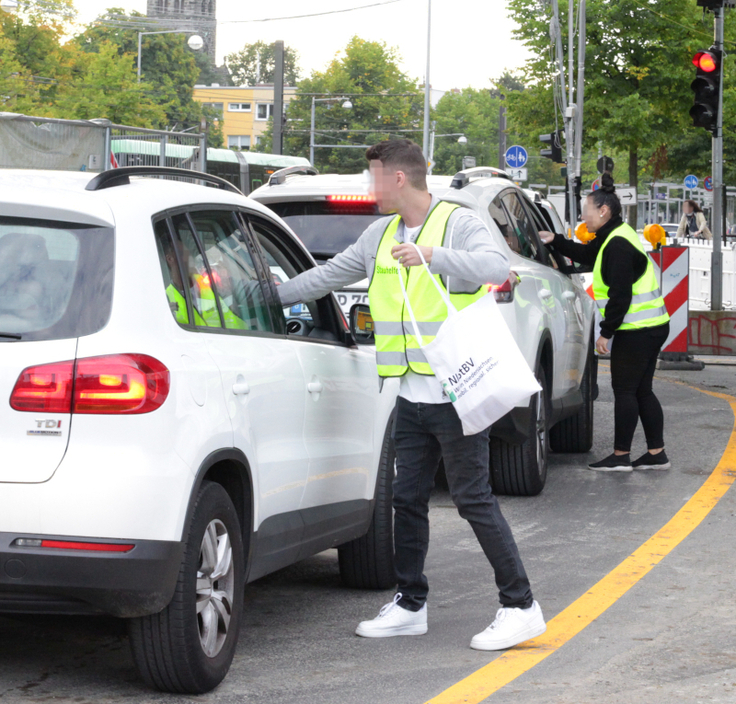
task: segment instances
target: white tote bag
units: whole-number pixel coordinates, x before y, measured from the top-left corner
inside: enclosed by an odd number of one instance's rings
[[[417,247],[424,269],[433,282],[448,308],[448,317],[441,326],[434,340],[425,345],[410,303],[399,266],[399,276],[404,297],[416,337],[428,363],[453,404],[462,423],[464,435],[471,435],[483,431],[519,404],[539,392],[541,388],[514,339],[499,310],[493,295],[486,295],[460,311],[455,308],[449,296],[432,275],[421,252]]]

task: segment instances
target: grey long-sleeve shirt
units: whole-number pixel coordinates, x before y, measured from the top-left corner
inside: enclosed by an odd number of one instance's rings
[[[439,274],[446,286],[449,277],[450,293],[467,293],[476,291],[479,285],[486,283],[502,284],[509,276],[509,261],[494,240],[486,225],[469,209],[461,207],[452,212],[448,221],[447,234],[443,246],[434,248],[430,269],[433,274]],[[284,307],[297,303],[314,301],[333,291],[339,290],[366,278],[372,279],[377,251],[385,230],[394,215],[375,221],[365,230],[356,243],[324,264],[309,270],[281,284],[277,289]],[[404,242],[404,228],[402,220],[395,236],[398,244]],[[427,216],[440,201],[433,195]]]

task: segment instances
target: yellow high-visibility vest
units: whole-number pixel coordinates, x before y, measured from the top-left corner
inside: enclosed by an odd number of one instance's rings
[[[618,330],[626,330],[640,329],[662,325],[668,322],[670,318],[667,312],[654,269],[653,263],[645,251],[636,232],[629,225],[624,223],[612,231],[605,240],[597,255],[593,271],[593,293],[597,306],[605,318],[605,309],[609,299],[609,288],[603,281],[601,270],[602,265],[603,253],[608,244],[616,237],[623,237],[647,258],[647,266],[645,272],[632,286],[632,298],[630,306]]]
[[[369,303],[374,324],[378,373],[382,377],[401,377],[409,370],[422,375],[434,375],[426,360],[415,335],[398,276],[400,269],[424,344],[433,340],[447,316],[447,306],[422,266],[404,268],[392,257],[391,250],[397,243],[395,237],[401,218],[397,216],[389,222],[378,247],[374,271],[369,288]],[[442,246],[447,232],[447,226],[450,214],[460,206],[441,201],[432,209],[417,238],[416,245],[435,247]],[[473,294],[450,294],[450,300],[459,311],[487,293],[487,287],[482,286]],[[440,275],[434,275],[440,286],[445,287]]]
[[[189,319],[185,297],[177,290],[173,284],[169,284],[166,289],[166,294],[168,299],[172,305],[172,308],[176,321],[181,324],[189,324]],[[199,326],[205,326],[206,324],[196,309],[193,309],[195,324]]]

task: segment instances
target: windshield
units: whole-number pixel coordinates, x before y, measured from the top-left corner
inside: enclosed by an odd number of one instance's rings
[[[0,223],[0,341],[65,339],[93,333],[102,328],[109,317],[112,293],[113,249],[113,233],[111,229],[31,219],[1,217]]]
[[[280,203],[269,204],[270,208],[280,215],[299,237],[315,259],[324,261],[354,244],[366,228],[381,216],[374,203],[330,203],[323,201],[312,202]]]

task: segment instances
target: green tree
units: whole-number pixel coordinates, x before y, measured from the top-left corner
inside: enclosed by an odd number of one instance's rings
[[[462,168],[462,157],[467,156],[475,156],[478,165],[497,165],[498,155],[500,97],[493,97],[490,90],[467,88],[460,91],[447,92],[438,102],[432,114],[436,135],[448,134],[453,136],[435,136],[434,157],[435,165],[433,173],[452,175]],[[458,144],[456,133],[462,133],[468,139],[467,144]]]
[[[19,84],[14,96],[24,98],[18,105],[43,116],[47,113],[47,106],[52,104],[61,87],[70,80],[74,67],[75,50],[63,44],[63,39],[73,13],[70,3],[64,0],[44,2],[22,0],[19,4],[17,13],[0,11],[0,33],[4,38],[4,59],[0,66],[0,71],[5,78],[15,77],[18,84],[25,83],[25,89]]]
[[[320,170],[341,173],[356,173],[366,168],[364,145],[369,145],[388,138],[407,137],[421,141],[423,110],[423,97],[415,81],[404,74],[398,66],[398,54],[384,43],[367,41],[356,36],[352,38],[341,55],[335,58],[323,72],[316,72],[299,83],[297,95],[288,105],[286,129],[284,135],[284,153],[309,157],[310,117],[313,96],[324,102],[315,102],[315,142],[325,144],[355,145],[355,148],[316,148],[315,153],[315,164]],[[263,140],[262,151],[270,151],[270,129],[267,138]],[[347,97],[352,105],[349,110],[342,107]]]
[[[628,182],[636,187],[641,174],[654,170],[670,148],[679,144],[690,127],[686,107],[692,102],[689,87],[693,75],[688,59],[701,44],[708,41],[708,31],[699,24],[700,10],[689,0],[588,0],[586,68],[584,149],[592,151],[601,143],[605,151],[625,154],[628,168]],[[512,95],[509,104],[511,128],[530,137],[561,127],[561,116],[555,113],[552,85],[558,67],[550,57],[549,12],[540,12],[538,4],[522,0],[509,0],[510,14],[519,26],[517,35],[533,53],[525,69],[525,78],[532,86],[529,90]],[[561,7],[560,26],[567,27],[566,7]]]
[[[104,118],[118,124],[145,127],[153,127],[165,121],[166,117],[164,109],[152,99],[153,87],[147,83],[138,83],[136,75],[130,71],[129,62],[122,60],[115,45],[110,42],[102,42],[96,52],[85,53],[80,51],[74,70],[74,78],[63,86],[56,98],[52,112],[58,117],[69,119],[83,119]]]
[[[203,119],[207,120],[211,127],[208,133],[208,145],[213,146],[222,146],[222,132],[216,120],[218,113],[203,106],[192,98],[193,88],[199,77],[200,72],[194,52],[187,47],[187,35],[183,33],[142,36],[141,49],[141,77],[147,86],[147,94],[152,101],[163,109],[162,117],[154,127],[179,130],[193,128],[198,129]],[[97,53],[108,43],[115,46],[120,59],[126,63],[131,74],[135,79],[137,68],[138,31],[122,25],[108,25],[103,22],[113,19],[118,20],[126,17],[134,21],[139,21],[146,16],[136,12],[126,14],[119,8],[110,8],[75,38],[75,43],[86,53]]]
[[[274,44],[260,40],[254,43],[245,45],[240,51],[231,53],[225,57],[225,62],[232,77],[234,85],[242,86],[274,82],[275,60]],[[289,47],[284,47],[284,85],[297,86],[300,71],[297,52]]]

